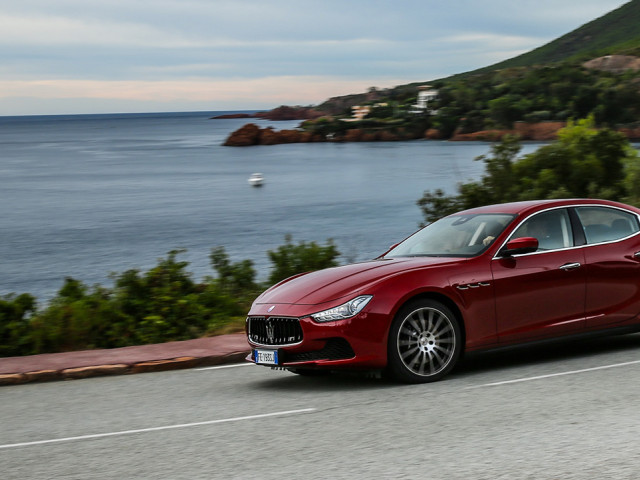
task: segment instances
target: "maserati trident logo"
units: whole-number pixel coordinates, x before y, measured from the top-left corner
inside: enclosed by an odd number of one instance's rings
[[[266,331],[268,340],[271,345],[274,341],[274,326],[271,320],[267,320],[266,325]]]
[[[274,310],[275,306],[276,305],[273,305],[268,308],[268,313],[272,312]]]

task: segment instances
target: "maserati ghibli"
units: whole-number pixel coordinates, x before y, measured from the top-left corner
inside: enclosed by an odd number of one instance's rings
[[[308,375],[340,369],[379,370],[402,382],[417,383],[437,381],[451,371],[463,353],[572,335],[626,333],[640,330],[640,209],[620,203],[591,199],[516,202],[482,207],[456,213],[429,224],[374,260],[305,273],[287,279],[266,290],[254,302],[246,319],[246,331],[252,351],[247,360],[262,365]]]

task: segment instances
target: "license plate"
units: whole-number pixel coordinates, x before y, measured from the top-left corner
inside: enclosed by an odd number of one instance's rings
[[[255,363],[259,364],[274,365],[278,365],[278,352],[275,350],[260,350],[256,349],[254,352],[254,359]]]

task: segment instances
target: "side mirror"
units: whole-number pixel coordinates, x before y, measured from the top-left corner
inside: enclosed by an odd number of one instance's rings
[[[520,237],[509,241],[501,252],[501,255],[507,257],[523,254],[535,252],[539,248],[539,243],[537,239],[533,237]]]

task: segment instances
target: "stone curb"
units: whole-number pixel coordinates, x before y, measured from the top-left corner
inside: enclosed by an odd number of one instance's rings
[[[241,362],[249,354],[249,350],[222,355],[216,355],[201,357],[181,357],[169,359],[141,362],[130,364],[118,364],[89,366],[56,370],[43,370],[23,373],[5,374],[0,374],[0,386],[13,385],[35,382],[39,382],[59,380],[73,380],[99,376],[130,374],[157,372],[206,366],[210,366]]]

